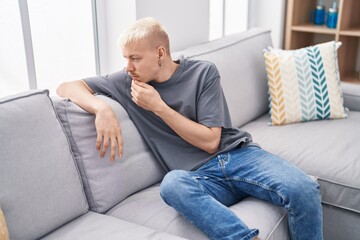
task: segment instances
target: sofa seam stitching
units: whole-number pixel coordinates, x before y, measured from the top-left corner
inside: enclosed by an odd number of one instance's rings
[[[358,210],[357,210],[350,208],[335,204],[329,203],[331,202],[323,201],[322,202],[323,204],[334,207],[341,209],[346,210],[351,212],[360,213],[360,211]]]
[[[97,213],[99,210],[99,208],[96,201],[94,199],[91,187],[90,186],[88,179],[87,172],[84,166],[83,161],[83,157],[80,153],[79,149],[74,139],[73,140],[73,135],[70,123],[68,120],[69,126],[69,133],[71,136],[72,141],[74,146],[76,150],[79,154],[81,159],[78,159],[81,161],[77,161],[76,157],[74,156],[75,161],[78,167],[79,168],[81,167],[83,169],[83,173],[85,178],[85,180],[81,177],[81,172],[80,173],[80,177],[82,181],[82,182],[86,182],[86,183],[88,186],[89,194],[91,196],[86,196],[85,190],[85,186],[83,184],[83,189],[85,194],[85,198],[90,197],[94,205]],[[71,101],[68,99],[66,99],[65,112],[65,116],[67,120],[68,118],[68,103]],[[89,205],[89,211],[90,209],[90,203]],[[77,170],[79,170],[80,172],[80,169]]]
[[[339,186],[346,186],[344,187],[350,188],[356,190],[360,190],[360,188],[358,187],[353,186],[338,182],[330,180],[325,178],[319,177],[317,177],[317,179],[322,181],[338,185]]]
[[[49,97],[49,90],[45,90],[47,89],[43,90],[29,90],[26,94],[19,96],[15,96],[17,97],[13,96],[16,98],[12,98],[10,94],[9,99],[3,100],[0,101],[0,105],[1,104],[14,101],[25,98],[27,98],[34,95],[45,95]]]
[[[72,163],[73,163],[75,168],[78,175],[78,179],[79,181],[81,186],[82,194],[87,205],[87,210],[85,210],[84,214],[88,212],[89,210],[89,205],[88,200],[85,193],[84,188],[84,184],[82,180],[80,171],[77,165],[76,159],[71,147],[71,141],[68,135],[67,134],[59,115],[58,114],[58,113],[51,98],[48,95],[48,99],[49,98],[54,111],[56,116],[57,121],[58,121],[65,136],[72,159]],[[65,109],[65,116],[66,114],[66,107]]]
[[[269,240],[272,235],[283,220],[287,215],[287,212],[285,212],[281,215],[283,216],[278,220],[276,224],[273,228],[272,230],[266,238],[265,240]]]

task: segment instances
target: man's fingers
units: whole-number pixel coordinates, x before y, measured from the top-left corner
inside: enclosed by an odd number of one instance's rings
[[[101,158],[105,157],[108,149],[109,149],[108,155],[111,161],[115,161],[116,156],[122,157],[122,141],[121,130],[120,125],[112,109],[105,108],[100,111],[96,114],[95,123],[96,129],[97,131],[96,148],[99,152]]]
[[[121,158],[123,154],[123,145],[122,136],[120,128],[119,129],[119,130],[117,134],[117,139],[116,137],[118,152],[118,157]]]
[[[131,91],[131,95],[133,99],[137,99],[138,93],[134,91]]]
[[[150,85],[146,83],[134,80],[133,81],[136,85],[141,87],[146,88],[150,87]]]
[[[111,139],[110,142],[111,142],[110,155],[110,160],[113,161],[115,160],[116,153],[116,149],[117,147],[116,141],[115,139]]]
[[[131,90],[132,93],[137,93],[138,91],[137,86],[133,84],[132,83]]]
[[[141,90],[142,86],[139,85],[135,83],[135,82],[133,79],[131,86],[131,91],[134,92],[139,92]]]
[[[116,136],[112,137],[104,137],[100,134],[97,136],[96,147],[97,150],[100,151],[100,157],[102,157],[103,158],[106,154],[108,148],[110,147],[110,160],[114,162],[116,155],[120,158],[122,157],[123,153],[123,144],[120,126],[116,131]]]
[[[132,99],[138,106],[138,99],[139,93],[137,89],[135,89],[137,88],[133,86],[133,85],[132,83],[131,92]]]
[[[102,135],[103,134],[97,133],[96,148],[98,151],[101,149],[102,139]]]
[[[100,157],[104,157],[106,153],[107,149],[109,145],[109,140],[108,138],[104,138],[103,145],[100,152]]]

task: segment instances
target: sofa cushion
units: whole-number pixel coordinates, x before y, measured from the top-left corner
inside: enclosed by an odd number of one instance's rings
[[[175,210],[167,205],[160,196],[160,187],[158,184],[139,192],[129,197],[109,211],[106,214],[131,222],[186,238],[199,240],[208,239],[202,232],[185,219]],[[269,203],[249,197],[230,207],[250,228],[258,228],[260,232],[260,239],[277,240],[282,240],[289,239],[286,212],[283,208],[275,206]]]
[[[337,58],[337,47],[335,41],[333,41],[295,50],[290,50],[286,51],[278,49],[269,48],[264,54],[265,58],[269,89],[270,99],[270,112],[271,124],[276,125],[280,125],[288,123],[335,118],[342,118],[346,117],[345,111],[343,105],[343,101],[340,84],[340,79]]]
[[[139,240],[185,240],[184,238],[178,237],[167,233],[161,232],[142,226],[121,220],[113,217],[95,213],[90,211],[87,214],[76,219],[57,230],[46,236],[41,240],[75,240],[130,240],[134,239]]]
[[[360,213],[324,204],[323,203],[324,235],[324,239],[328,240],[351,239],[358,239],[360,235]]]
[[[30,91],[0,99],[0,203],[6,218],[11,239],[36,239],[71,220],[87,212],[88,207],[80,177],[64,131],[57,117],[47,91]]]
[[[148,148],[141,136],[126,112],[119,103],[105,96],[97,96],[111,105],[118,118],[121,126],[124,143],[123,150],[123,157],[120,159],[116,158],[114,162],[110,161],[109,148],[104,158],[100,158],[99,153],[96,149],[96,141],[95,116],[85,111],[67,99],[53,98],[55,107],[69,137],[71,145],[73,151],[80,170],[89,204],[91,210],[96,212],[103,213],[121,201],[128,196],[161,180],[165,172]]]
[[[344,103],[345,107],[353,111],[360,111],[360,84],[353,82],[341,82],[342,92],[343,90]]]
[[[317,177],[321,188],[322,201],[327,204],[357,212],[360,212],[360,150],[359,146],[360,126],[360,112],[356,112],[350,111],[347,119],[316,121],[292,124],[281,126],[268,126],[268,116],[266,115],[242,127],[243,130],[249,131],[252,135],[255,142],[259,143],[261,147],[293,163],[310,175]]]
[[[251,30],[237,34],[227,36],[223,38],[188,48],[173,55],[176,55],[213,62],[217,67],[221,76],[221,84],[225,94],[227,101],[233,125],[238,126],[242,125],[265,113],[268,109],[268,100],[267,89],[265,64],[263,60],[263,49],[272,45],[270,35],[270,31],[258,29],[251,29]],[[248,70],[256,68],[256,71]]]

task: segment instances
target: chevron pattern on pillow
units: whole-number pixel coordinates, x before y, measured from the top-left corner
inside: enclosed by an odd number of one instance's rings
[[[270,120],[272,125],[281,125],[289,123],[302,122],[314,120],[344,118],[347,116],[343,105],[343,99],[340,85],[340,81],[337,58],[337,45],[335,41],[324,43],[296,50],[282,50],[269,48],[264,51],[269,90],[270,108]]]

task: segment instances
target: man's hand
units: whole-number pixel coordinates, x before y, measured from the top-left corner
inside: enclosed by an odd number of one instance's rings
[[[98,110],[96,113],[95,124],[97,132],[96,148],[100,153],[100,157],[104,157],[109,146],[110,146],[110,160],[113,161],[115,160],[116,152],[117,149],[117,154],[120,159],[123,153],[123,144],[121,130],[119,123],[114,113],[111,108],[107,106]]]
[[[78,81],[66,82],[60,85],[57,89],[57,94],[62,97],[68,98],[73,102],[88,112],[95,114],[95,124],[97,132],[97,136],[96,149],[100,151],[100,156],[104,157],[108,148],[110,143],[110,160],[115,160],[116,152],[117,151],[118,157],[121,157],[123,153],[123,144],[120,126],[118,121],[114,113],[109,105],[100,99],[95,97],[93,94],[93,90],[82,80],[76,80]]]
[[[212,154],[217,151],[220,142],[222,127],[212,127],[210,128],[189,119],[185,117],[168,106],[161,98],[160,94],[149,84],[133,80],[132,82],[131,89],[132,100],[139,106],[147,110],[152,112],[158,116],[173,130],[184,140],[192,145]]]
[[[140,107],[144,109],[149,111],[156,112],[162,108],[165,104],[161,98],[161,97],[157,91],[150,85],[146,83],[141,82],[134,80],[132,80],[131,89],[132,100]]]

